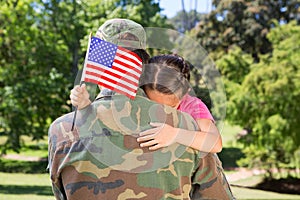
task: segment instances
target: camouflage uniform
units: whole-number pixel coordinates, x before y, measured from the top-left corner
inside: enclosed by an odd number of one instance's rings
[[[162,122],[173,126],[191,130],[197,130],[197,123],[188,115],[166,106],[157,104],[138,94],[133,101],[122,95],[116,95],[109,99],[103,98],[78,112],[75,129],[70,132],[74,113],[67,114],[54,121],[49,130],[49,165],[53,189],[56,199],[83,200],[106,199],[112,200],[117,199],[142,199],[146,200],[173,199],[234,199],[222,170],[221,164],[215,154],[205,154],[191,148],[178,144],[174,144],[156,151],[150,151],[146,148],[141,148],[136,140],[139,133],[144,130],[150,128],[149,122]]]

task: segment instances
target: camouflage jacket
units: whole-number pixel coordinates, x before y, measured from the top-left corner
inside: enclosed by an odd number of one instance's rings
[[[49,128],[49,167],[53,191],[57,200],[67,199],[72,200],[121,199],[119,200],[132,199],[156,200],[163,199],[233,199],[230,189],[222,171],[221,165],[217,157],[213,154],[205,154],[191,148],[178,144],[174,144],[156,151],[150,151],[146,148],[141,148],[136,140],[139,133],[144,130],[150,128],[149,122],[161,122],[169,124],[175,127],[179,127],[191,130],[196,130],[198,126],[190,116],[168,107],[157,104],[141,96],[137,96],[133,101],[122,95],[116,95],[110,100],[100,99],[84,109],[78,111],[75,128],[71,131],[74,112],[65,115],[55,120]]]

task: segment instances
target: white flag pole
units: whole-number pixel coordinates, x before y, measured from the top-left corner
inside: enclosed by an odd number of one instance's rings
[[[81,76],[80,87],[81,87],[84,82],[86,70],[86,65],[89,52],[92,35],[92,31],[89,36],[89,38],[87,50],[85,57],[83,68],[83,71]],[[74,129],[76,119],[78,108],[78,106],[76,106],[74,111],[74,115],[72,124],[71,131],[75,130]]]
[[[90,33],[89,38],[87,49],[87,51],[85,57],[83,68],[83,70],[81,78],[80,85],[84,82],[85,75],[86,71],[86,65],[89,52],[90,48],[91,39],[92,37],[92,33]]]

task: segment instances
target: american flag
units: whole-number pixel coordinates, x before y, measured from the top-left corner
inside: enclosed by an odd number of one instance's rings
[[[91,37],[87,53],[82,76],[81,80],[87,82],[91,82],[125,95],[132,99],[135,97],[137,91],[139,79],[141,75],[142,71],[142,62],[140,58],[134,53],[126,49],[111,43],[107,42],[95,37]]]

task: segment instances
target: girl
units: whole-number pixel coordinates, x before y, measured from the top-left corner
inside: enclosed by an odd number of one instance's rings
[[[189,114],[195,119],[198,124],[200,130],[195,132],[172,127],[166,124],[154,123],[150,123],[154,128],[142,132],[137,140],[140,144],[141,147],[149,147],[150,150],[154,150],[171,144],[176,142],[204,152],[209,152],[213,153],[220,152],[222,148],[222,140],[219,132],[215,124],[212,116],[205,104],[199,99],[189,95],[190,86],[188,81],[189,77],[189,66],[184,60],[184,59],[176,55],[161,55],[150,58],[149,66],[145,66],[143,74],[141,78],[141,88],[143,88],[148,98],[159,103],[167,105]]]
[[[213,117],[204,103],[199,99],[188,94],[190,87],[188,82],[189,76],[189,67],[181,57],[174,55],[161,55],[150,58],[149,66],[144,66],[144,70],[143,75],[140,80],[141,87],[145,92],[148,98],[159,103],[167,105],[176,108],[181,111],[190,114],[196,121],[199,127],[200,131],[190,131],[171,127],[170,125],[158,123],[150,123],[154,128],[142,132],[137,140],[140,144],[141,147],[149,147],[149,150],[155,150],[172,144],[176,142],[204,152],[216,153],[222,151],[222,140],[219,131],[215,125]],[[84,85],[80,87],[78,86],[71,90],[70,98],[73,105],[81,109],[90,104],[89,95]]]

